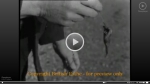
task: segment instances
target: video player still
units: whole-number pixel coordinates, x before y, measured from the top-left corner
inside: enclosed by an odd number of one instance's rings
[[[23,0],[21,4],[20,17],[21,22],[20,31],[20,80],[23,81],[130,81],[130,0],[55,0]]]

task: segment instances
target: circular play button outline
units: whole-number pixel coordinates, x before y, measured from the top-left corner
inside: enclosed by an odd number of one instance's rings
[[[82,49],[84,45],[84,39],[82,35],[78,33],[73,33],[69,34],[66,38],[65,43],[68,49],[72,51],[78,51]],[[68,39],[71,35],[75,35],[73,34],[79,35],[81,38],[83,42],[81,47],[79,49],[75,50],[74,50],[70,48],[69,47],[67,43]]]
[[[141,2],[139,5],[139,7],[141,10],[145,10],[147,8],[147,4],[145,2]],[[144,4],[146,6],[143,8],[141,8],[141,4]]]

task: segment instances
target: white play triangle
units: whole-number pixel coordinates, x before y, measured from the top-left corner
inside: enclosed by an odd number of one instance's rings
[[[77,44],[78,43],[79,43],[77,40],[73,39],[73,46]]]

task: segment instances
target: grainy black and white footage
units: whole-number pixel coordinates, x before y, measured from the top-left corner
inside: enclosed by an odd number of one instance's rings
[[[48,76],[50,77],[45,77],[46,81],[129,81],[130,79],[130,0],[101,0],[101,1],[103,5],[103,11],[95,18],[88,18],[86,19],[82,22],[73,26],[72,31],[80,33],[84,37],[85,43],[83,49],[78,52],[81,63],[80,67],[78,71],[81,72],[85,73],[86,71],[93,72],[122,72],[124,76],[120,77],[110,76],[105,77],[103,76],[95,77],[91,76],[71,77],[62,77],[54,76],[56,77]],[[45,71],[52,72],[63,71],[62,62],[61,60],[54,51],[52,46],[53,45],[49,44],[47,45],[41,46],[39,47],[39,51],[40,61],[44,72]],[[113,31],[112,37],[111,38],[111,42],[109,48],[109,54],[107,58],[105,56],[105,49],[103,41],[103,33],[101,16],[103,16],[103,18],[106,23]],[[28,71],[33,72],[35,71],[33,61],[31,54],[30,55],[28,59],[29,59],[29,67]],[[32,77],[27,75],[27,81],[37,81],[37,77]],[[65,32],[68,33],[70,32],[69,28],[68,31],[66,28]]]

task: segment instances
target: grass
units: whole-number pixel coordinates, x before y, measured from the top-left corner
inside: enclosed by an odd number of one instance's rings
[[[82,50],[78,52],[81,63],[81,65],[79,69],[79,72],[85,73],[86,71],[91,72],[122,72],[124,76],[120,77],[111,76],[109,77],[92,77],[94,76],[89,77],[85,76],[77,77],[46,77],[44,78],[48,81],[129,81],[130,79],[130,4],[129,0],[101,0],[102,3],[104,8],[103,7],[103,12],[100,14],[95,18],[88,18],[83,22],[76,24],[78,25],[73,26],[73,31],[82,34],[85,40],[85,44]],[[44,71],[50,71],[48,72],[57,71],[61,71],[63,70],[62,63],[60,59],[54,51],[51,45],[51,44],[48,45],[40,46],[39,53],[40,58],[42,67]],[[103,40],[102,32],[103,34],[102,27],[102,21],[101,17],[102,15],[105,22],[106,22],[108,26],[112,28],[113,32],[112,38],[111,41],[110,49],[108,58],[105,58],[104,55],[105,54]],[[34,72],[35,70],[34,68],[32,56],[30,54],[29,61],[29,71]],[[27,76],[27,80],[30,81],[37,81],[36,77],[33,77]],[[70,30],[66,29],[65,31],[68,35],[69,31]]]

